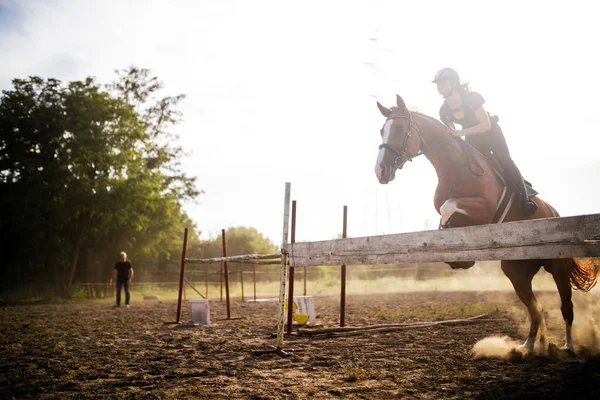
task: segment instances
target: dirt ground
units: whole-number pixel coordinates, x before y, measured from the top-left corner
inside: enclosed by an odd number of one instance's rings
[[[382,295],[354,295],[347,298],[346,326],[443,320],[487,314],[488,320],[464,325],[441,325],[391,332],[363,333],[351,336],[317,338],[294,336],[287,339],[285,348],[299,350],[286,359],[272,354],[257,356],[252,352],[274,345],[277,303],[243,303],[238,299],[232,299],[231,316],[241,318],[226,320],[225,303],[211,301],[211,320],[218,325],[210,328],[193,328],[162,324],[175,319],[175,302],[148,301],[133,303],[131,309],[114,309],[105,302],[0,306],[0,398],[144,398],[218,398],[241,399],[350,398],[378,399],[385,398],[488,398],[492,399],[539,398],[600,398],[600,359],[591,348],[577,346],[575,355],[556,349],[564,344],[564,325],[560,319],[556,292],[540,293],[539,297],[547,311],[550,351],[545,355],[515,356],[515,352],[507,359],[475,356],[473,348],[482,338],[507,336],[522,343],[527,330],[526,313],[513,292],[417,292]],[[325,328],[338,325],[339,301],[338,297],[315,297],[318,324]],[[594,318],[576,309],[576,326],[593,324]],[[600,296],[592,291],[580,297],[592,310]],[[183,320],[189,319],[186,303]]]

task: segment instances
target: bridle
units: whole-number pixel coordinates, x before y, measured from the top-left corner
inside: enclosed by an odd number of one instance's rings
[[[404,119],[408,120],[408,126],[406,134],[404,138],[401,151],[398,151],[393,148],[387,143],[382,143],[379,147],[380,150],[383,149],[390,151],[395,156],[393,163],[397,169],[401,169],[407,161],[412,161],[412,159],[425,153],[420,150],[415,156],[411,156],[408,152],[408,141],[411,136],[412,117],[409,112],[408,116],[400,116],[390,117],[386,119],[386,124],[388,120],[400,119]],[[422,136],[419,131],[415,125],[415,130],[421,141],[422,146],[425,146],[424,141]],[[407,158],[404,157],[408,154]]]

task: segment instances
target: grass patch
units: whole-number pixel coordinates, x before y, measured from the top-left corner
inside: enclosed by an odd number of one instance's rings
[[[351,362],[346,363],[348,364],[342,364],[343,373],[345,377],[344,380],[348,382],[354,382],[367,379],[368,375],[367,370],[363,368],[358,366]]]
[[[352,278],[352,267],[348,267],[349,275],[346,284],[346,294],[415,292],[436,291],[442,292],[461,291],[513,291],[510,281],[493,266],[477,267],[467,270],[451,271],[449,276],[425,279],[414,277],[398,277],[390,276],[367,279],[366,275],[356,274],[366,279]],[[252,280],[245,280],[243,290],[241,284],[235,281],[230,283],[230,297],[240,299],[243,291],[245,299],[250,300],[254,298],[275,298],[279,296],[280,281],[257,282],[255,295]],[[178,283],[174,282],[157,284],[150,284],[134,281],[131,286],[131,298],[133,302],[143,301],[145,295],[158,295],[161,301],[170,301],[178,299]],[[0,303],[52,301],[56,299],[48,288],[23,287],[4,291],[0,295]],[[88,299],[89,290],[96,294],[97,285],[74,284],[72,300],[83,301],[115,302],[115,286],[104,283],[100,291],[102,298]],[[307,295],[338,295],[340,291],[340,282],[338,273],[333,275],[307,281]],[[225,298],[225,289],[217,283],[206,284],[201,281],[194,281],[194,285],[201,295],[213,299]],[[555,290],[555,285],[550,274],[539,272],[533,280],[534,290]],[[453,310],[453,315],[459,316],[476,314],[479,304],[473,304]],[[302,274],[296,274],[295,287],[295,295],[303,295],[303,281]],[[202,298],[186,283],[184,293],[184,299]],[[437,310],[420,310],[423,316],[435,315]],[[491,311],[487,309],[481,309],[481,313]]]

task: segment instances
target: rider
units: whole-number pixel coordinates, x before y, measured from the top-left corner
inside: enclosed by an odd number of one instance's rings
[[[508,184],[516,193],[518,197],[518,205],[519,213],[525,216],[533,215],[538,207],[532,200],[527,197],[525,185],[521,173],[511,157],[502,131],[498,123],[498,117],[490,117],[483,107],[485,100],[480,94],[469,90],[468,84],[460,83],[459,75],[453,68],[444,68],[437,73],[433,81],[437,86],[437,90],[445,99],[440,109],[440,120],[453,130],[453,136],[465,136],[465,140],[483,154],[489,157],[493,154],[503,170]],[[456,130],[454,126],[455,122],[462,126],[462,130]]]

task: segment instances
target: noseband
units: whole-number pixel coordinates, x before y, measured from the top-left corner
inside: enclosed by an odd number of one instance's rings
[[[399,116],[387,118],[386,122],[390,120],[397,119],[404,119],[408,120],[408,126],[406,134],[403,142],[401,151],[397,151],[391,147],[388,143],[382,143],[379,147],[380,150],[385,149],[389,151],[396,156],[393,162],[394,166],[398,169],[402,169],[403,165],[408,161],[412,161],[413,158],[418,156],[424,154],[421,150],[413,157],[408,153],[408,141],[411,136],[411,132],[412,120],[410,112],[408,116]],[[405,154],[408,154],[408,156],[405,160]],[[419,132],[417,131],[417,135],[421,136]],[[424,144],[422,140],[422,145]]]

